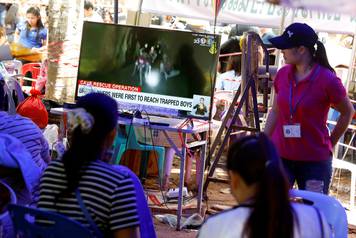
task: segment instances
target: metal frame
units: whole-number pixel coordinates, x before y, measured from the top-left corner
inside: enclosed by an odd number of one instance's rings
[[[238,130],[242,131],[259,132],[261,131],[259,119],[259,114],[257,100],[256,84],[257,80],[262,78],[266,79],[264,87],[266,90],[264,90],[264,105],[267,110],[268,106],[267,103],[268,96],[267,91],[269,72],[269,54],[260,37],[255,32],[249,32],[244,34],[245,36],[245,42],[242,48],[242,82],[231,104],[219,130],[215,140],[209,152],[208,159],[209,162],[214,154],[214,160],[209,170],[208,175],[204,184],[203,191],[205,195],[210,181],[214,181],[216,180],[213,176],[218,163],[230,136],[234,131]],[[265,55],[265,59],[266,75],[258,75],[258,55],[253,55],[253,51],[257,52],[255,45],[260,46],[263,48]],[[250,115],[250,99],[252,99],[252,104],[253,120],[250,120],[249,126],[238,126],[234,125],[244,105],[246,110],[244,112],[247,119]],[[228,126],[229,116],[232,115],[230,126]],[[240,100],[241,89],[244,88]],[[235,106],[238,101],[239,103],[235,111]],[[217,148],[218,149],[217,153],[213,154]],[[254,122],[254,127],[250,125]],[[221,138],[225,131],[222,141]],[[219,148],[218,147],[221,141],[221,144]],[[246,85],[243,84],[245,81]]]

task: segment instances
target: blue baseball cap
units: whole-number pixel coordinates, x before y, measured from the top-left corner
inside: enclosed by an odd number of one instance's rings
[[[304,23],[293,23],[286,28],[282,35],[269,39],[269,40],[276,48],[281,49],[287,49],[296,47],[301,46],[311,47],[315,45],[316,44],[318,40],[318,36],[312,28],[308,25]]]

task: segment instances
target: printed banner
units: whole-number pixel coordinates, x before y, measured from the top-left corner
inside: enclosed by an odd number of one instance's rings
[[[218,22],[251,25],[266,27],[280,28],[281,20],[283,13],[283,7],[267,3],[263,0],[226,0],[222,6],[218,18]],[[356,16],[351,16],[334,13],[327,13],[318,11],[303,9],[294,9],[286,8],[286,23],[295,22],[304,22],[310,25],[315,29],[320,31],[355,34],[356,26]],[[153,13],[209,20],[214,21],[214,1],[208,0],[143,0],[142,11]]]
[[[139,88],[135,87],[121,85],[109,84],[105,84],[100,85],[93,82],[92,84],[84,81],[80,81],[78,85],[78,95],[79,97],[83,96],[92,91],[103,93],[121,102],[133,103],[137,103],[145,105],[163,107],[167,107],[178,110],[189,111],[193,111],[193,103],[194,99],[185,98],[162,95],[147,93],[140,92],[141,90]],[[127,88],[124,87],[131,87]]]

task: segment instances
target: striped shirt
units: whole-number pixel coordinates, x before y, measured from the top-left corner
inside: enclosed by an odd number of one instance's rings
[[[0,133],[8,134],[13,136],[20,140],[24,145],[30,154],[31,154],[34,161],[39,166],[42,171],[47,167],[47,163],[50,159],[49,150],[48,144],[41,131],[30,119],[23,117],[19,115],[10,115],[4,111],[0,111]]]
[[[103,233],[131,227],[135,227],[139,225],[139,220],[136,202],[136,196],[134,184],[129,174],[122,171],[118,171],[109,165],[97,160],[88,164],[81,169],[81,178],[79,184],[79,190],[86,208],[89,212],[91,217],[95,223]],[[38,204],[38,208],[60,213],[81,223],[88,228],[92,230],[81,209],[73,191],[70,196],[62,197],[57,197],[61,192],[67,188],[67,181],[64,168],[64,163],[60,160],[56,160],[51,162],[45,171],[40,183],[40,196]]]

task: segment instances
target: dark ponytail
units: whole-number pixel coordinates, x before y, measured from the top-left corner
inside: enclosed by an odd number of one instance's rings
[[[241,139],[231,146],[228,153],[227,167],[230,171],[238,173],[244,180],[247,185],[257,184],[257,191],[253,200],[253,208],[244,228],[244,236],[251,238],[258,238],[262,237],[273,238],[280,238],[293,237],[293,222],[294,222],[292,209],[289,200],[289,184],[283,171],[281,162],[275,149],[271,141],[263,133],[256,136],[249,136]]]
[[[73,130],[70,140],[70,147],[63,156],[62,160],[64,164],[65,173],[67,180],[67,188],[60,194],[64,195],[68,195],[75,190],[79,183],[81,176],[81,170],[85,169],[85,165],[89,164],[89,162],[100,159],[104,152],[103,149],[103,145],[104,141],[108,135],[117,125],[117,110],[118,110],[116,101],[108,96],[100,93],[92,93],[80,98],[77,103],[77,108],[82,108],[93,117],[94,121],[91,131],[87,132],[79,126]]]
[[[308,48],[310,52],[313,57],[314,61],[321,65],[322,66],[328,69],[334,73],[335,73],[335,71],[329,63],[326,51],[324,44],[320,41],[318,40],[316,43],[317,47],[316,51],[314,47],[315,46],[308,47]]]
[[[92,161],[94,161],[100,158],[102,151],[102,146],[106,135],[102,133],[98,133],[98,129],[94,128],[92,130],[89,134],[84,133],[80,127],[77,127],[72,133],[70,140],[70,147],[63,156],[63,162],[68,183],[67,184],[67,189],[63,192],[69,195],[77,187],[81,176],[80,171],[84,165]]]

